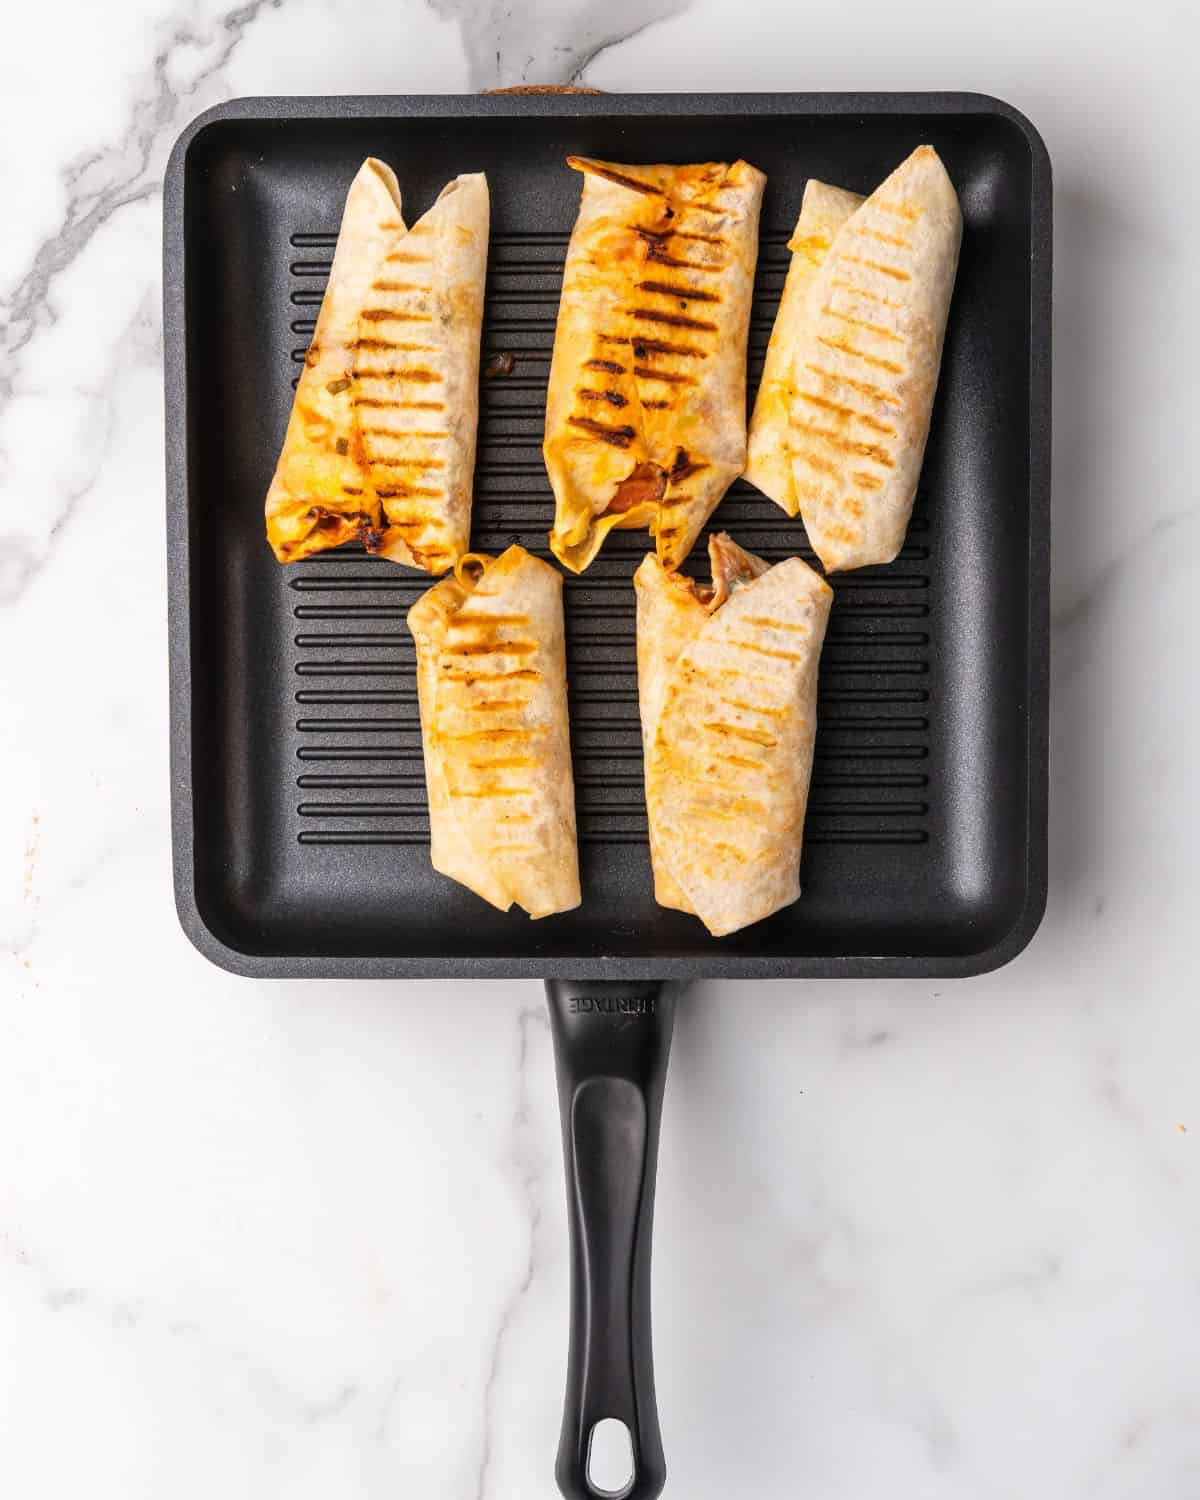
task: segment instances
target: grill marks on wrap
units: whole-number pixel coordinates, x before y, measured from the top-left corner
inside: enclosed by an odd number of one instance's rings
[[[686,412],[704,362],[716,352],[720,335],[719,314],[724,302],[722,277],[734,252],[721,227],[735,210],[718,202],[728,187],[727,174],[706,190],[713,203],[692,201],[683,190],[673,192],[611,165],[568,158],[570,164],[631,190],[626,218],[613,225],[605,240],[623,246],[616,263],[592,261],[598,273],[611,279],[615,273],[625,284],[609,322],[596,329],[575,388],[575,405],[566,422],[584,438],[631,453],[631,475],[645,472],[653,461],[665,477],[658,502],[657,534],[666,536],[683,528],[669,518],[693,497],[677,489],[684,478],[706,466],[690,463],[685,451],[671,441],[674,418]],[[631,508],[617,486],[609,508],[619,512]]]
[[[628,425],[616,427],[603,423],[589,416],[583,416],[572,414],[567,420],[570,425],[583,431],[593,438],[614,447],[625,449],[631,445],[636,435],[635,429]],[[604,393],[605,397],[611,393]]]
[[[454,722],[455,731],[442,736],[466,751],[446,759],[450,796],[493,803],[493,816],[506,827],[532,824],[536,775],[545,763],[545,731],[530,720],[527,710],[537,684],[542,678],[540,646],[531,633],[529,616],[522,614],[462,610],[450,621],[439,660],[438,720]]]
[[[663,196],[662,189],[630,173],[620,171],[609,164],[587,159],[570,156],[567,159],[568,165],[581,169],[592,175],[598,176],[641,194],[653,196]]]
[[[450,565],[466,543],[464,521],[469,503],[463,433],[450,411],[462,415],[459,371],[463,364],[450,313],[475,321],[488,210],[485,183],[477,177],[455,179],[411,230],[401,220],[392,174],[370,158],[360,168],[349,191],[313,341],[306,351],[287,434],[266,501],[267,537],[281,561],[291,561],[357,537],[367,549],[438,573]],[[458,188],[465,195],[445,206],[442,201]]]
[[[689,253],[688,226],[699,205],[683,202],[677,204],[671,221],[653,229],[632,225],[634,256],[642,260],[646,274],[635,275],[631,296],[625,308],[627,324],[614,332],[627,341],[634,362],[633,377],[639,399],[665,403],[650,409],[670,413],[685,409],[690,387],[695,387],[698,368],[716,351],[719,327],[715,317],[723,302],[721,278],[733,254],[722,234],[705,233],[703,254]]]
[[[433,324],[439,315],[438,292],[429,274],[415,268],[433,265],[433,257],[421,254],[419,241],[433,232],[419,223],[408,233],[400,248],[387,255],[360,314],[360,335],[355,348],[353,401],[363,461],[391,532],[402,538],[418,564],[439,572],[453,560],[453,539],[440,512],[447,505],[446,475],[451,435],[440,422],[432,425],[427,414],[447,409],[437,390],[446,383],[436,344],[420,342],[419,326]]]
[[[899,203],[868,202],[839,232],[829,252],[828,298],[820,309],[813,358],[796,371],[791,428],[798,438],[792,453],[797,492],[802,500],[826,509],[825,532],[850,547],[862,539],[864,509],[871,496],[882,489],[900,457],[898,432],[892,414],[903,408],[909,338],[904,326],[904,289],[913,278],[915,255],[911,232],[924,211]]]
[[[661,714],[652,749],[657,770],[683,789],[681,810],[694,842],[739,865],[751,858],[745,846],[731,843],[727,824],[752,818],[775,801],[792,768],[780,762],[780,725],[791,714],[797,674],[808,654],[793,648],[811,630],[807,624],[766,614],[746,615],[724,639],[719,650],[693,649],[671,693],[670,707]],[[744,672],[727,666],[729,648],[748,653],[759,665]],[[686,735],[675,732],[681,723],[695,726]],[[744,633],[746,626],[754,630],[754,639]]]

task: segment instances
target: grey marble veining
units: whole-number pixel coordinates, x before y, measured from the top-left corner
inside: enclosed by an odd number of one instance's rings
[[[503,0],[429,0],[436,13],[458,23],[469,64],[471,87],[484,89],[526,85],[583,84],[588,66],[604,52],[640,35],[659,21],[679,14],[687,8],[688,0],[573,0],[552,6],[530,7]]]
[[[160,197],[162,175],[170,145],[188,119],[219,96],[223,73],[248,29],[265,9],[279,9],[285,0],[252,0],[197,24],[193,8],[158,27],[162,40],[129,102],[126,123],[118,138],[69,161],[60,171],[65,201],[59,225],[41,242],[6,290],[0,334],[0,430],[23,381],[32,344],[58,321],[57,285],[78,263],[96,237],[125,207]],[[58,496],[57,510],[39,542],[15,533],[0,533],[0,607],[17,599],[44,563],[54,541],[92,490],[106,453],[103,437],[97,447],[96,471]],[[161,327],[156,302],[153,311],[144,308],[131,332],[131,347],[115,346],[116,362],[137,356],[137,346],[144,346],[149,327]],[[114,371],[103,372],[96,391],[79,393],[106,401]]]

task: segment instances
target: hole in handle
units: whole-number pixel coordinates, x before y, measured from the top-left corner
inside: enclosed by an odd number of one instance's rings
[[[636,1475],[631,1434],[625,1423],[617,1418],[603,1418],[594,1425],[589,1436],[586,1469],[587,1483],[592,1492],[605,1500],[621,1500],[632,1488]]]

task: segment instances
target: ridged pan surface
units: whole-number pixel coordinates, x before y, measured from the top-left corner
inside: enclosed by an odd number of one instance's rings
[[[621,98],[243,101],[200,123],[177,149],[168,179],[166,276],[177,895],[185,927],[215,960],[250,973],[563,973],[607,975],[969,972],[1001,962],[1029,939],[1044,903],[1045,612],[1049,237],[1049,171],[1035,134],[1004,106],[967,95],[858,102],[764,96],[770,102]],[[554,506],[541,455],[544,403],[564,256],[580,192],[568,153],[635,162],[747,158],[768,174],[749,351],[750,396],[756,387],[789,256],[786,243],[809,175],[865,193],[920,142],[936,145],[959,189],[967,224],[938,400],[915,514],[903,553],[892,565],[839,576],[822,666],[818,736],[799,905],[721,942],[652,900],[638,723],[632,571],[648,545],[643,533],[614,532],[586,574],[565,583],[571,719],[585,899],[581,910],[531,925],[520,913],[501,915],[431,870],[412,644],[403,617],[430,579],[348,547],[283,568],[262,537],[262,501],[326,281],[345,187],[365,154],[381,156],[397,170],[411,218],[459,171],[486,170],[494,206],[482,354],[511,356],[511,372],[483,379],[472,546],[495,553],[514,541],[545,557]],[[812,561],[801,525],[740,480],[721,504],[687,565],[699,572],[713,527],[771,561],[797,553]]]

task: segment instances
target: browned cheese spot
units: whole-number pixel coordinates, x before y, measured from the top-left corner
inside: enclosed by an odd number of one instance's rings
[[[395,322],[411,322],[428,323],[432,321],[431,315],[409,313],[391,309],[364,309],[360,315],[361,320],[370,323]]]
[[[372,338],[358,338],[354,347],[360,351],[392,351],[411,352],[417,349],[425,349],[430,346],[420,346],[405,342]],[[377,377],[381,372],[359,369],[355,373],[364,378]]]
[[[405,458],[377,455],[372,455],[370,461],[373,467],[393,469],[410,469],[421,471],[432,469],[444,469],[446,465],[444,460],[429,458]]]
[[[857,420],[866,426],[885,435],[892,436],[896,435],[896,429],[858,408],[848,406],[806,391],[798,391],[797,397],[809,404],[838,416]]]
[[[831,281],[831,287],[847,290],[861,297],[895,309],[902,309],[905,304],[848,281],[836,279]]]
[[[850,478],[854,481],[859,488],[868,491],[878,491],[884,487],[884,480],[877,476],[863,471],[855,471],[850,474]]]
[[[509,741],[526,742],[534,738],[532,731],[496,728],[444,736],[447,740],[455,742],[496,742]]]
[[[707,321],[686,316],[682,314],[670,313],[650,308],[634,307],[628,311],[634,320],[684,329],[714,333],[718,331],[716,324]]]
[[[759,706],[736,697],[720,696],[720,701],[741,711],[752,713],[759,716],[780,719],[787,717],[787,710],[771,707]]]
[[[529,617],[525,614],[477,614],[454,620],[452,628],[457,632],[468,629],[480,629],[499,628],[503,626],[521,626],[529,623]]]
[[[623,449],[628,448],[636,435],[634,428],[627,425],[614,428],[590,418],[573,416],[566,418],[569,424],[610,445]]]
[[[633,373],[637,377],[644,380],[650,380],[668,384],[693,385],[697,382],[691,376],[664,370],[656,370],[647,366],[635,366]]]
[[[796,430],[825,443],[829,447],[838,451],[872,459],[884,467],[891,468],[895,466],[895,462],[887,450],[875,444],[854,441],[845,437],[842,433],[803,424],[796,424]]]
[[[822,335],[818,335],[817,341],[824,346],[842,353],[851,358],[856,358],[865,363],[895,375],[904,375],[904,367],[892,361],[876,356],[871,355],[851,344],[847,339]]]
[[[671,466],[670,475],[672,482],[680,483],[695,473],[703,471],[709,467],[708,463],[700,460],[693,460],[685,449],[679,448]]]
[[[898,281],[905,282],[912,280],[910,273],[902,269],[875,261],[843,254],[839,257],[841,261],[863,266],[876,271]]]
[[[681,344],[646,338],[639,338],[631,341],[634,358],[640,361],[651,359],[657,354],[707,358],[706,351],[693,345]]]
[[[702,726],[705,730],[726,737],[740,740],[766,748],[774,747],[778,742],[776,738],[765,731],[742,726],[731,725],[719,722],[705,722]]]
[[[436,352],[435,347],[421,343],[401,342],[390,342],[382,345],[376,341],[359,341],[358,347],[363,348],[365,343],[372,346],[405,353]],[[400,367],[389,365],[377,367],[357,365],[351,373],[357,379],[384,379],[394,377]]]
[[[743,617],[745,623],[760,627],[802,634],[809,634],[809,627],[805,624],[780,621],[771,617],[751,616],[747,615]]]
[[[903,249],[912,249],[912,242],[904,237],[893,235],[865,226],[853,225],[850,232],[859,237],[868,238]]]
[[[657,187],[631,175],[619,171],[609,165],[572,155],[565,158],[569,166],[581,171],[586,175],[593,175],[607,180],[641,194],[652,196],[662,196],[662,191]]]
[[[820,378],[823,384],[830,386],[842,385],[874,398],[887,405],[898,408],[902,405],[901,399],[893,393],[872,383],[859,380],[840,373],[836,374],[820,366],[806,363],[805,368]]]
[[[442,383],[444,378],[440,373],[421,366],[402,366],[392,368],[388,373],[388,378],[421,384]],[[374,377],[374,372],[370,372],[370,377],[379,378],[383,377]]]
[[[731,640],[730,644],[737,648],[775,659],[797,662],[805,660],[803,655],[763,646],[758,643],[744,640]]]
[[[853,326],[872,333],[879,337],[891,342],[905,344],[909,341],[902,336],[882,326],[842,313],[827,306],[822,309],[822,313]]]
[[[716,303],[721,301],[719,294],[694,289],[686,285],[649,280],[636,282],[636,290],[688,300]]]
[[[596,390],[588,388],[578,388],[576,394],[583,401],[602,401],[615,408],[624,408],[628,403],[627,398],[616,391],[602,390]]]
[[[538,649],[536,643],[525,641],[508,641],[500,642],[492,640],[486,641],[465,643],[461,645],[447,646],[445,650],[445,656],[477,657],[498,654],[504,654],[524,657],[534,653]]]

